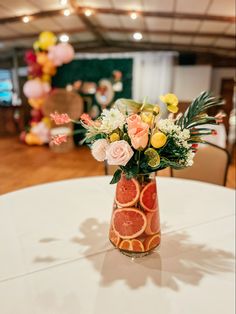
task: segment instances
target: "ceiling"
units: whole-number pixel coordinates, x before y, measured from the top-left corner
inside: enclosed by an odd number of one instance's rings
[[[212,53],[227,57],[235,55],[235,0],[135,0],[79,0],[68,0],[66,5],[62,5],[59,0],[0,0],[0,48],[1,54],[14,48],[21,49],[30,48],[40,32],[46,30],[52,31],[57,34],[66,33],[70,36],[70,41],[78,50],[95,49],[108,48],[119,51],[126,50],[175,50],[179,51]],[[133,38],[133,32],[141,32],[143,36],[142,40],[136,42]],[[65,17],[63,13],[65,8],[70,8],[72,15]],[[131,19],[129,14],[133,11],[137,11],[138,16],[135,20]],[[30,22],[25,24],[21,19],[27,14],[30,18]],[[93,13],[90,17],[85,16],[85,11],[89,7]]]

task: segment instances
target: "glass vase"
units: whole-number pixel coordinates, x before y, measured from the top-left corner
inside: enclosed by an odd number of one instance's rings
[[[109,237],[111,243],[124,254],[133,257],[141,257],[147,255],[160,245],[161,238],[160,221],[155,173],[151,173],[149,174],[141,174],[136,177],[128,180],[122,173],[121,180],[117,183],[112,215],[110,224]]]

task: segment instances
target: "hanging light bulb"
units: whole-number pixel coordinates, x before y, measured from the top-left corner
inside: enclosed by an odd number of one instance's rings
[[[65,0],[61,0],[59,1],[61,6],[62,4],[63,6],[67,5],[67,2],[69,1]]]
[[[143,36],[142,33],[138,32],[136,32],[133,34],[133,38],[138,41],[141,40],[142,40]]]
[[[29,23],[30,19],[29,16],[24,16],[22,19],[23,22],[25,23]]]
[[[71,12],[70,9],[66,9],[63,11],[63,15],[67,17],[70,16]]]
[[[84,12],[84,13],[86,17],[90,17],[93,13],[92,10],[88,9],[87,8]]]
[[[137,19],[138,15],[136,12],[131,12],[130,14],[130,18],[134,20]]]
[[[65,43],[69,41],[69,36],[66,34],[61,34],[59,37],[59,41]]]

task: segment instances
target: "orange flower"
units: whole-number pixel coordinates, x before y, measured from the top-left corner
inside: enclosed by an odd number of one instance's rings
[[[129,137],[130,137],[132,146],[136,149],[145,149],[148,143],[148,136],[149,128],[148,124],[141,122],[137,127],[129,129],[128,131]]]

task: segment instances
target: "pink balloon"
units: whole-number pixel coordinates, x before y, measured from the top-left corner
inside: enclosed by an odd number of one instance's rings
[[[57,50],[57,46],[51,46],[50,48],[49,46],[48,57],[51,61],[52,60],[54,65],[57,66],[61,66],[63,63],[59,57],[58,58]]]
[[[74,57],[74,50],[72,46],[70,44],[66,43],[60,43],[55,46],[49,48],[49,52],[48,55],[49,59],[51,59],[56,66],[60,66],[60,65],[68,63],[72,61]]]
[[[26,82],[23,87],[23,91],[26,97],[29,98],[40,98],[45,96],[50,90],[50,86],[48,83],[42,82],[38,79],[33,79]]]

